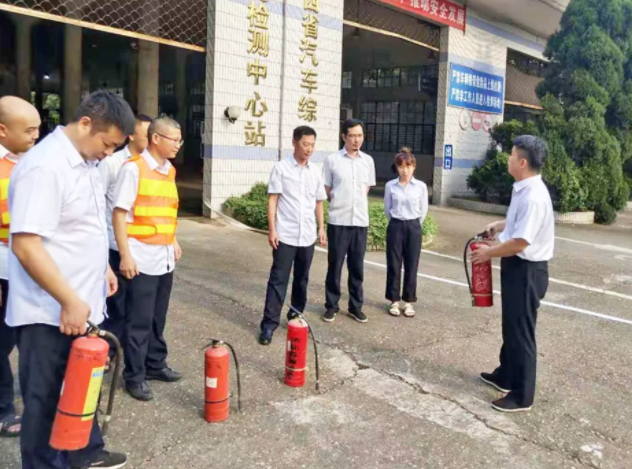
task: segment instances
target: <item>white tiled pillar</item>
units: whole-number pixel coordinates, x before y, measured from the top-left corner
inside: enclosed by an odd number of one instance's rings
[[[336,150],[338,143],[339,111],[341,87],[342,31],[343,4],[341,0],[318,0],[318,13],[304,9],[309,0],[218,0],[209,3],[207,54],[206,112],[204,142],[204,191],[205,213],[219,210],[227,198],[244,194],[257,182],[267,182],[271,168],[283,156],[291,153],[292,130],[299,125],[309,125],[315,128],[318,134],[317,152],[314,161],[322,161],[326,154]],[[301,65],[301,39],[305,36],[304,19],[309,13],[317,17],[316,66],[309,56]],[[303,96],[316,102],[316,120],[310,122],[299,119],[299,103]],[[302,69],[308,68],[317,73],[316,79],[318,88],[309,93],[301,87]],[[268,33],[268,55],[252,49],[253,34]],[[262,145],[248,145],[246,132],[250,124],[265,134],[265,143],[261,140]],[[228,106],[239,106],[242,110],[241,117],[233,124],[226,119],[224,112]],[[256,62],[266,67],[266,76],[258,78],[248,74],[249,65]],[[250,4],[263,15],[249,20]]]

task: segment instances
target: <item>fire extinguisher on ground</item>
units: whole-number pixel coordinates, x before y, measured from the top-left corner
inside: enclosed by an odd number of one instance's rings
[[[291,318],[288,324],[285,373],[285,384],[291,387],[301,387],[305,385],[306,380],[308,344],[309,340],[308,334],[311,335],[314,348],[316,383],[316,390],[319,391],[319,368],[317,344],[313,331],[301,313],[290,305],[291,313]]]
[[[206,421],[210,423],[216,423],[224,421],[228,418],[230,410],[230,395],[229,390],[230,378],[230,353],[232,353],[234,359],[237,376],[238,406],[238,410],[241,411],[241,387],[239,363],[234,348],[229,344],[220,340],[210,338],[211,342],[205,347],[205,401],[204,416]]]
[[[72,451],[84,448],[88,445],[93,422],[98,409],[104,373],[109,350],[109,345],[105,338],[111,340],[116,349],[116,356],[107,409],[102,428],[102,434],[106,435],[113,411],[114,399],[118,381],[118,373],[121,357],[121,347],[117,338],[113,334],[100,329],[89,321],[90,327],[86,336],[78,338],[73,341],[49,443],[52,448],[59,450]]]
[[[473,238],[466,243],[463,258],[465,271],[472,300],[472,306],[479,307],[489,307],[493,306],[493,296],[492,267],[491,260],[483,263],[472,264],[472,275],[470,276],[468,265],[468,251],[474,252],[483,245],[488,245],[487,237],[482,233]]]

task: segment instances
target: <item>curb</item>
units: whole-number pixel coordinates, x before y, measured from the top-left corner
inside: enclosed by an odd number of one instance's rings
[[[448,199],[448,206],[465,210],[500,215],[506,215],[508,208],[507,206],[454,197]],[[585,212],[570,212],[564,213],[554,212],[554,218],[556,224],[588,225],[594,224],[594,212],[589,211]],[[632,211],[632,203],[627,203]]]

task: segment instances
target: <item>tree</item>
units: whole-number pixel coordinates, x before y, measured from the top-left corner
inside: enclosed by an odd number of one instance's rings
[[[571,206],[585,196],[585,208],[595,210],[597,222],[610,223],[616,219],[616,212],[624,207],[630,192],[623,170],[624,163],[632,157],[632,28],[632,0],[573,0],[562,17],[561,28],[549,41],[544,55],[552,62],[545,72],[545,79],[537,89],[547,116],[541,124],[541,134],[548,140],[553,161],[548,169],[576,172],[579,178],[572,177],[572,186],[579,184],[584,194],[576,193],[580,198],[573,202],[574,190],[567,190],[565,200]],[[557,178],[545,173],[550,185]]]

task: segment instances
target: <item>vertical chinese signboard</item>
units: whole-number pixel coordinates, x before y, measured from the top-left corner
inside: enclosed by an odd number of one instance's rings
[[[466,23],[466,7],[447,0],[377,0],[378,2],[390,5],[405,11],[441,24],[465,31]]]
[[[450,71],[450,83],[448,105],[493,114],[503,114],[504,108],[504,77],[477,71],[471,68],[462,66],[457,64],[451,64]]]
[[[262,119],[268,111],[266,103],[261,97],[258,91],[258,87],[267,77],[267,65],[264,60],[269,56],[270,35],[269,30],[269,21],[270,13],[267,4],[268,0],[251,0],[248,10],[249,30],[249,41],[250,45],[247,51],[250,57],[247,66],[247,75],[253,79],[255,87],[254,95],[246,101],[245,110],[249,113],[245,126],[245,146],[265,146],[266,140],[265,130],[266,126]]]
[[[318,104],[316,99],[312,97],[312,93],[318,89],[318,76],[317,69],[319,62],[317,57],[318,41],[318,30],[319,20],[318,16],[320,8],[319,4],[320,0],[304,0],[304,12],[302,25],[303,33],[299,47],[301,54],[299,61],[301,65],[301,87],[305,93],[301,97],[298,104],[298,115],[300,119],[309,122],[313,122],[317,120],[317,110]]]

